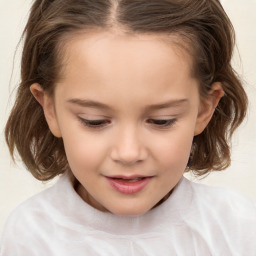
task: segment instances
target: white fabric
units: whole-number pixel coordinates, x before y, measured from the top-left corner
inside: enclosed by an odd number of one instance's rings
[[[234,192],[219,188],[215,188],[193,183],[183,178],[167,201],[144,215],[133,217],[124,217],[98,211],[85,203],[77,194],[68,175],[63,175],[55,185],[28,200],[22,204],[12,213],[7,222],[2,237],[0,248],[2,256],[49,256],[53,255],[66,256],[98,255],[121,256],[145,255],[164,256],[173,256],[177,255],[192,256],[196,255],[203,256],[213,255],[218,256],[256,256],[256,207],[254,203]]]

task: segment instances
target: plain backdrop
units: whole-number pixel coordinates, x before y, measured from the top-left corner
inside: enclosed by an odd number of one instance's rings
[[[248,115],[246,120],[236,133],[233,139],[232,145],[232,164],[226,171],[211,174],[203,180],[199,180],[190,175],[186,175],[197,182],[220,186],[229,187],[246,195],[256,202],[256,172],[255,168],[256,164],[256,64],[256,0],[223,0],[222,3],[235,28],[237,37],[237,47],[233,61],[234,66],[244,81],[244,85],[249,97],[250,102]],[[34,194],[52,185],[55,181],[44,183],[37,181],[25,169],[21,163],[14,165],[11,160],[4,139],[4,127],[13,102],[16,87],[19,81],[20,61],[20,49],[18,49],[14,60],[14,53],[26,21],[31,4],[31,0],[0,0],[0,109],[0,215],[0,235],[4,224],[7,217],[14,208],[23,201]]]

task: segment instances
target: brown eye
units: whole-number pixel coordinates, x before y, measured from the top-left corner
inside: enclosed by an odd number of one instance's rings
[[[173,125],[177,120],[178,119],[149,119],[147,122],[154,125],[161,127],[169,127]]]
[[[108,120],[90,120],[79,117],[80,123],[81,121],[84,126],[97,129],[97,128],[101,128],[109,124],[111,122]]]

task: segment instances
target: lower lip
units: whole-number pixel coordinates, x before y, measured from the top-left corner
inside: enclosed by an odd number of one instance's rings
[[[106,177],[112,188],[113,188],[117,191],[124,194],[134,194],[140,192],[143,188],[147,187],[146,186],[149,182],[151,178],[152,177],[148,177],[144,178],[141,180],[133,182],[129,182],[121,179],[117,179]]]

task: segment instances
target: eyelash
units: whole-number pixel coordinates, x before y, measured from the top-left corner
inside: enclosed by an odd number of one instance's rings
[[[99,129],[102,128],[110,123],[110,121],[106,120],[90,120],[84,119],[80,117],[79,118],[79,119],[82,123],[84,126],[95,129]],[[168,128],[172,126],[176,123],[177,119],[175,118],[173,119],[149,119],[148,118],[147,123],[152,124],[158,127],[159,128]]]
[[[90,120],[84,119],[80,117],[79,118],[80,122],[81,121],[84,126],[95,129],[99,129],[104,127],[105,126],[111,122],[107,120]]]
[[[153,124],[162,128],[167,128],[173,126],[177,120],[176,118],[172,119],[149,119],[147,122],[151,124]]]

